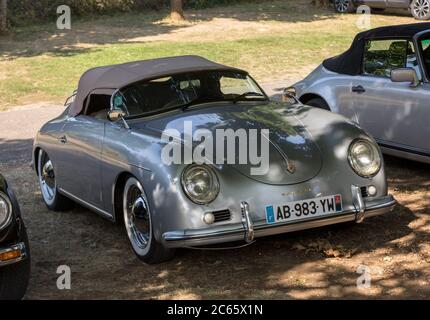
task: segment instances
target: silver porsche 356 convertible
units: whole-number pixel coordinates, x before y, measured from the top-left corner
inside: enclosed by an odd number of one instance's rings
[[[428,105],[430,96],[430,23],[418,23],[414,24],[382,27],[359,33],[355,38],[349,50],[338,56],[326,60],[306,78],[287,89],[288,95],[295,94],[303,103],[340,113],[356,122],[376,139],[384,153],[423,162],[430,163],[430,144],[428,138],[430,134],[430,109]]]
[[[272,102],[246,71],[218,64],[196,56],[183,56],[135,62],[91,69],[82,76],[75,94],[63,113],[43,126],[35,139],[33,157],[43,199],[50,210],[65,210],[73,200],[113,221],[123,222],[133,249],[139,258],[148,263],[157,263],[172,257],[173,248],[232,247],[251,243],[258,237],[344,222],[361,222],[364,218],[388,212],[396,203],[388,193],[381,154],[374,140],[356,125],[341,116],[319,109],[296,104]],[[204,140],[194,140],[197,132],[205,132],[204,141],[212,134],[216,136],[214,155],[227,150],[224,157],[211,162],[189,160],[166,162],[166,147],[174,145],[167,153],[185,147],[193,135],[193,148]],[[259,170],[256,161],[247,162],[243,155],[254,146],[259,159],[266,157],[269,161],[265,170]],[[218,142],[234,143],[232,148],[218,149]],[[211,150],[207,149],[203,158],[210,158]],[[166,132],[177,132],[166,139]],[[233,133],[233,139],[229,139],[227,133]],[[225,135],[218,139],[220,130]]]

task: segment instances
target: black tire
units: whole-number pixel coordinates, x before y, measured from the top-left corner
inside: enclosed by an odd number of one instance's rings
[[[174,257],[174,250],[165,247],[155,239],[154,234],[150,208],[145,191],[139,181],[135,177],[131,176],[126,180],[123,190],[122,203],[123,217],[125,230],[132,248],[137,257],[142,261],[148,264],[156,264],[170,260]]]
[[[339,13],[351,13],[355,12],[356,8],[353,1],[351,0],[334,0],[333,3],[335,11]]]
[[[54,166],[48,155],[44,150],[40,149],[39,151],[37,169],[38,167],[39,188],[40,186],[43,201],[49,210],[56,211],[65,211],[74,208],[74,202],[65,196],[59,193],[56,183],[54,168]]]
[[[27,252],[27,257],[23,261],[7,266],[0,268],[0,300],[21,300],[24,296],[29,282],[31,265],[30,250],[29,243],[25,226],[23,224],[23,241],[25,244]]]
[[[420,20],[429,20],[430,18],[430,0],[413,0],[410,7],[412,15],[415,19]]]
[[[305,103],[307,105],[322,109],[330,111],[330,109],[328,105],[325,101],[324,99],[320,98],[314,98]]]

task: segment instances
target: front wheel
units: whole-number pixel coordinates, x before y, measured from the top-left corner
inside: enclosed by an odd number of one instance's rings
[[[20,300],[24,297],[27,287],[30,275],[30,251],[28,238],[25,226],[23,224],[23,231],[22,229],[23,237],[23,241],[25,245],[27,252],[26,259],[15,264],[10,265],[0,268],[0,300]]]
[[[430,0],[413,0],[411,4],[411,12],[414,18],[418,20],[429,20],[430,18]]]
[[[152,218],[150,209],[146,195],[142,186],[136,178],[130,177],[125,184],[123,196],[123,211],[125,228],[133,250],[139,259],[149,264],[154,264],[163,262],[169,260],[173,257],[173,251],[165,247],[154,238]]]
[[[322,109],[330,111],[330,107],[328,105],[323,99],[319,98],[314,98],[310,100],[305,104],[307,105]]]
[[[336,12],[341,13],[353,13],[355,10],[356,9],[354,4],[352,0],[335,0],[334,3],[334,7]]]

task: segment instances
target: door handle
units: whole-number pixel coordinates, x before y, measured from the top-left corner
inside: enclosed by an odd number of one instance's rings
[[[359,85],[357,86],[353,86],[352,88],[352,92],[360,93],[364,93],[366,91],[363,86]]]
[[[60,143],[65,144],[67,143],[67,138],[65,135],[59,138]]]

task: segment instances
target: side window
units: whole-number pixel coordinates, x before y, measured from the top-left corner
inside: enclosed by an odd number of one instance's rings
[[[87,108],[85,112],[86,115],[105,120],[107,119],[108,112],[110,108],[110,95],[98,94],[91,94],[89,98],[89,102]]]
[[[428,35],[425,35],[424,38],[420,39],[419,41],[419,45],[421,46],[420,50],[423,62],[424,68],[428,78],[430,77],[430,40]]]
[[[417,70],[418,66],[415,53],[411,42],[407,40],[367,40],[365,46],[363,64],[363,73],[367,75],[381,76],[384,77],[390,77],[391,70],[395,68],[412,67]]]

